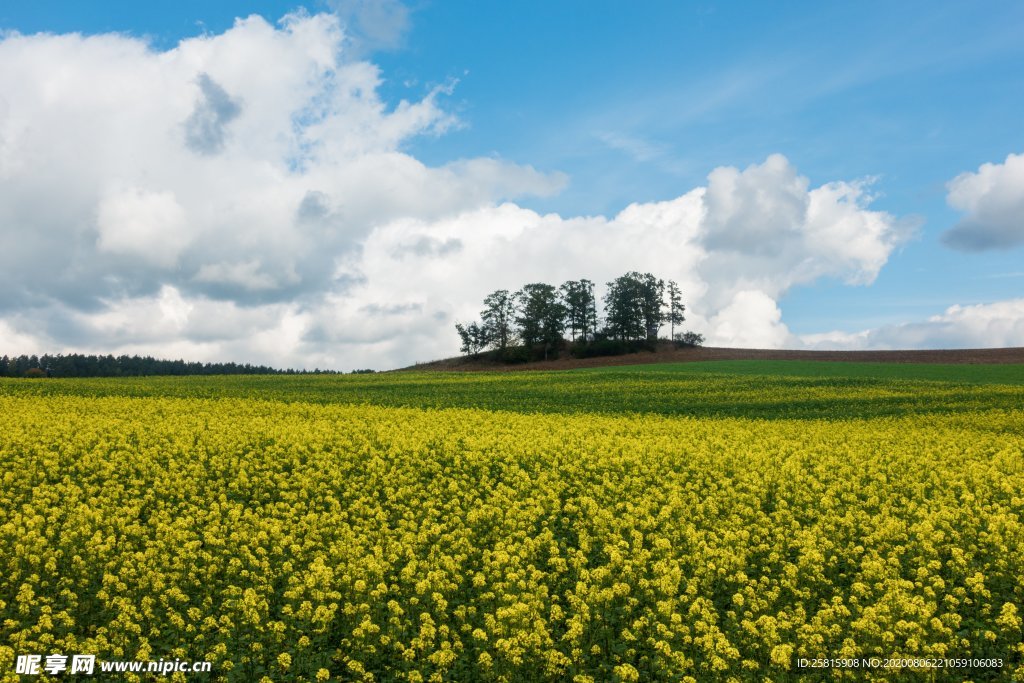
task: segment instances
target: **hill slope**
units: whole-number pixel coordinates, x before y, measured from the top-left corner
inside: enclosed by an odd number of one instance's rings
[[[489,360],[458,357],[418,364],[402,369],[419,371],[552,370],[658,363],[693,362],[721,360],[783,360],[806,361],[837,361],[871,363],[997,364],[1024,364],[1024,347],[987,349],[848,351],[832,351],[753,349],[706,347],[676,349],[666,343],[656,352],[641,352],[623,355],[580,359],[565,357],[555,360],[508,365]]]

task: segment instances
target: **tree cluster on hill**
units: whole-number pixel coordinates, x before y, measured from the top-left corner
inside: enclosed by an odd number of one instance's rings
[[[455,325],[461,341],[461,353],[477,356],[485,351],[491,351],[495,358],[511,362],[554,357],[567,345],[574,356],[612,355],[645,349],[653,349],[663,325],[670,324],[672,338],[682,345],[696,346],[703,342],[703,336],[693,332],[677,334],[675,329],[685,321],[681,290],[677,283],[660,279],[651,274],[632,271],[606,284],[608,289],[603,302],[603,317],[599,316],[593,282],[586,279],[565,282],[559,287],[544,283],[531,283],[514,292],[504,289],[495,291],[485,298],[479,321]]]
[[[275,374],[305,374],[310,371],[281,370],[261,365],[230,363],[203,363],[180,360],[160,360],[149,356],[105,355],[62,354],[52,355],[39,355],[0,356],[0,376],[19,377],[31,376],[46,377],[98,377],[166,375]],[[314,370],[311,374],[319,374],[321,370]]]

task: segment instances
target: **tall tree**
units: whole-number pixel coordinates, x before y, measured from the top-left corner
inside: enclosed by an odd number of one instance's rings
[[[670,338],[675,339],[674,327],[685,321],[684,313],[685,307],[682,302],[681,293],[678,284],[670,279],[667,283],[666,290],[668,299],[667,304],[667,314],[665,322],[670,323]]]
[[[547,359],[550,351],[557,347],[561,341],[565,326],[566,306],[559,300],[558,293],[554,286],[544,283],[533,283],[526,285],[516,293],[517,311],[516,323],[519,327],[520,335],[525,346],[530,349],[542,343],[544,351],[544,358]]]
[[[665,318],[664,311],[664,281],[649,273],[640,274],[632,273],[639,283],[639,288],[644,326],[644,330],[648,341],[656,341],[661,326]]]
[[[608,290],[605,297],[605,314],[608,332],[613,338],[626,341],[645,338],[646,334],[642,275],[635,272],[630,272],[608,283]]]
[[[593,282],[587,279],[579,280],[584,287],[585,295],[582,320],[583,324],[581,332],[584,341],[592,341],[598,331],[599,321],[597,310],[597,302],[595,294],[595,286]]]
[[[597,326],[596,300],[594,294],[594,283],[586,279],[575,281],[567,281],[560,288],[562,299],[566,308],[566,326],[570,332],[572,341],[576,341],[577,335],[585,342],[592,338]]]
[[[497,290],[486,297],[484,301],[485,309],[481,312],[481,316],[487,339],[501,351],[505,350],[515,335],[515,330],[513,326],[515,313],[515,298],[508,290]]]

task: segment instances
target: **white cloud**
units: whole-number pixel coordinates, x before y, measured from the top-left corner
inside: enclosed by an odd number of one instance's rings
[[[707,336],[712,344],[744,348],[792,348],[797,341],[782,322],[782,315],[776,301],[760,290],[737,292],[732,301],[709,321]]]
[[[255,260],[248,260],[243,262],[231,263],[220,263],[204,264],[194,276],[194,282],[222,284],[250,291],[267,290],[273,290],[282,285],[280,280],[266,273],[261,271],[261,264]],[[284,280],[291,285],[300,279],[293,269]]]
[[[462,160],[432,168],[401,150],[414,136],[442,134],[459,123],[441,104],[445,87],[391,107],[379,98],[380,70],[345,53],[345,31],[336,16],[294,14],[275,27],[258,17],[243,18],[225,33],[190,39],[163,53],[124,35],[6,35],[0,42],[0,236],[6,246],[0,253],[0,342],[45,351],[136,353],[309,367],[390,367],[456,353],[452,322],[476,317],[484,296],[494,289],[588,277],[600,285],[632,269],[679,281],[688,305],[686,327],[702,332],[715,344],[767,347],[793,344],[777,303],[792,288],[829,276],[854,284],[869,284],[913,226],[871,208],[867,182],[833,182],[815,188],[780,154],[745,169],[715,168],[706,184],[668,201],[630,205],[614,217],[542,215],[507,201],[525,195],[551,195],[566,185],[567,177],[492,158]]]
[[[24,355],[38,354],[45,346],[35,337],[18,330],[5,320],[0,319],[0,355]]]
[[[808,180],[797,175],[796,171],[781,154],[771,155],[762,165],[753,165],[744,171],[731,167],[720,167],[711,172],[704,202],[707,212],[703,227],[703,241],[712,249],[759,256],[765,254],[776,255],[791,241],[800,238],[809,206]]]
[[[1009,154],[1003,164],[985,163],[975,172],[965,172],[948,183],[947,203],[965,214],[958,224],[943,235],[943,241],[950,247],[965,251],[976,251],[1011,248],[1024,243],[1024,159],[1024,154]]]
[[[717,285],[707,291],[713,308],[725,307],[740,291],[758,290],[777,300],[791,288],[828,276],[853,284],[871,284],[893,250],[915,233],[916,222],[867,209],[873,198],[867,191],[870,181],[832,182],[814,189],[781,154],[774,154],[761,165],[752,165],[743,171],[726,167],[711,172],[704,199],[705,217],[701,225],[700,243],[708,250],[708,257],[700,263],[702,278]]]
[[[126,255],[164,268],[174,266],[178,256],[191,240],[184,211],[171,192],[150,192],[133,188],[111,192],[100,198],[96,226],[99,235],[97,245],[100,251]]]
[[[81,308],[122,296],[152,294],[168,283],[191,295],[266,301],[318,295],[330,288],[337,261],[353,251],[375,225],[405,215],[437,217],[529,193],[550,193],[564,184],[564,178],[497,160],[471,160],[433,169],[399,150],[409,138],[440,133],[458,122],[438,104],[446,88],[436,88],[418,100],[388,105],[378,95],[379,69],[369,62],[352,60],[343,52],[344,32],[336,16],[293,14],[275,27],[257,16],[239,20],[226,32],[184,40],[172,50],[156,51],[144,41],[123,35],[4,35],[0,42],[0,237],[13,246],[0,252],[0,286],[8,293],[7,306],[54,300]],[[44,253],[48,268],[38,268],[35,261]]]
[[[852,334],[838,332],[802,336],[801,341],[809,348],[869,349],[962,348],[999,348],[1024,346],[1024,299],[1014,299],[986,304],[956,305],[947,308],[944,313],[930,317],[924,321],[885,326]]]
[[[355,327],[370,335],[359,342],[399,336],[403,327],[419,334],[419,360],[452,355],[457,344],[449,335],[452,321],[474,319],[486,294],[497,288],[513,289],[532,281],[560,282],[585,276],[602,285],[629,270],[650,271],[680,283],[689,307],[685,326],[704,333],[712,344],[753,347],[782,347],[800,343],[784,325],[777,301],[791,288],[828,275],[856,284],[872,282],[891,251],[911,234],[909,226],[887,214],[867,209],[870,197],[861,183],[833,183],[814,189],[779,154],[745,170],[719,168],[710,174],[708,188],[697,188],[671,201],[631,205],[614,217],[564,218],[554,214],[542,215],[512,204],[482,208],[440,220],[402,219],[377,227],[365,241],[359,268],[366,281],[352,293],[384,301],[421,303],[420,309],[406,318],[362,323],[357,309],[338,308],[316,327],[315,339],[351,344]],[[442,244],[460,245],[442,256],[437,247]]]
[[[361,51],[365,50],[395,48],[400,45],[410,26],[409,8],[399,0],[329,0],[329,4],[344,21],[349,29],[351,44]]]

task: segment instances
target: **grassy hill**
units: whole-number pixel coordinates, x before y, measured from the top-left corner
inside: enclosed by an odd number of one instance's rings
[[[573,358],[564,353],[559,359],[510,364],[494,360],[485,354],[475,357],[462,356],[416,364],[401,370],[479,371],[484,370],[556,370],[644,364],[687,363],[713,361],[784,361],[961,365],[1024,364],[1024,347],[1003,348],[912,350],[852,351],[787,350],[783,349],[746,349],[711,347],[689,347],[677,348],[669,342],[660,342],[656,351],[643,351],[620,355],[585,358]]]

